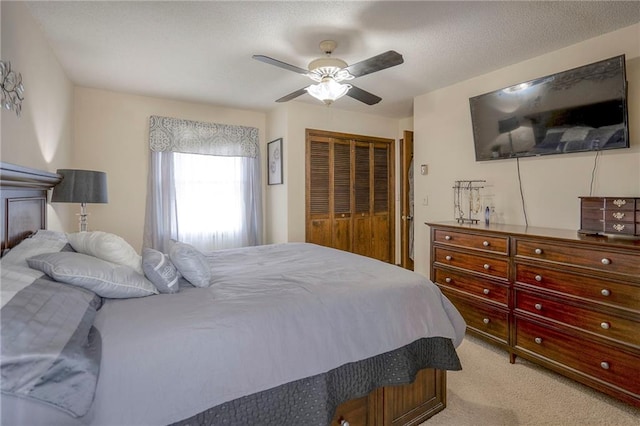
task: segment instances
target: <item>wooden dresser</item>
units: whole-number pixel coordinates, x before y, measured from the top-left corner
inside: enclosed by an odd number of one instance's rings
[[[459,309],[467,322],[468,331],[502,347],[509,352],[512,363],[518,355],[631,404],[640,407],[640,240],[582,235],[575,231],[505,225],[461,224],[454,222],[427,223],[431,230],[431,278]]]

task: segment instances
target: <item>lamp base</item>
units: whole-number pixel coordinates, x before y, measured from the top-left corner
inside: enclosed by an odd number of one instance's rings
[[[88,214],[86,211],[86,203],[81,203],[81,209],[79,214],[77,214],[79,217],[79,231],[82,232],[86,232],[87,230],[87,225],[88,223],[87,218]]]

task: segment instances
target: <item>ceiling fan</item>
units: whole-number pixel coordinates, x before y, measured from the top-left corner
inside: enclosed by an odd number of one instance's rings
[[[308,77],[317,83],[295,91],[276,100],[276,102],[285,102],[307,93],[329,105],[337,99],[345,95],[351,97],[368,105],[373,105],[381,101],[380,97],[350,84],[340,83],[404,63],[402,55],[392,50],[386,52],[349,66],[345,61],[330,56],[338,44],[332,40],[325,40],[320,43],[320,48],[327,56],[311,61],[307,70],[263,55],[253,55],[252,58]]]

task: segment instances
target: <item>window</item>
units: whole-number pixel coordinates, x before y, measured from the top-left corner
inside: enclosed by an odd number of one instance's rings
[[[245,161],[243,157],[228,157],[194,154],[174,153],[174,176],[176,200],[177,230],[177,239],[195,246],[204,251],[242,246],[243,212],[245,181],[243,171]]]
[[[261,196],[262,188],[257,128],[211,123],[205,123],[167,117],[151,116],[149,128],[150,158],[147,199],[143,245],[167,253],[173,239],[193,245],[201,251],[257,245],[262,242],[262,207]]]

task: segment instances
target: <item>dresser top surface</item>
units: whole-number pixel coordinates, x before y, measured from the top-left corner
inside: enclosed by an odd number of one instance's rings
[[[494,233],[501,234],[528,237],[533,237],[553,239],[559,239],[569,241],[576,241],[588,243],[596,245],[615,246],[640,249],[640,239],[613,236],[611,237],[596,235],[581,234],[574,230],[540,227],[505,224],[498,224],[494,223],[487,225],[483,223],[472,224],[468,223],[461,224],[455,221],[446,221],[442,222],[425,222],[425,224],[431,227],[443,227],[452,229]]]

